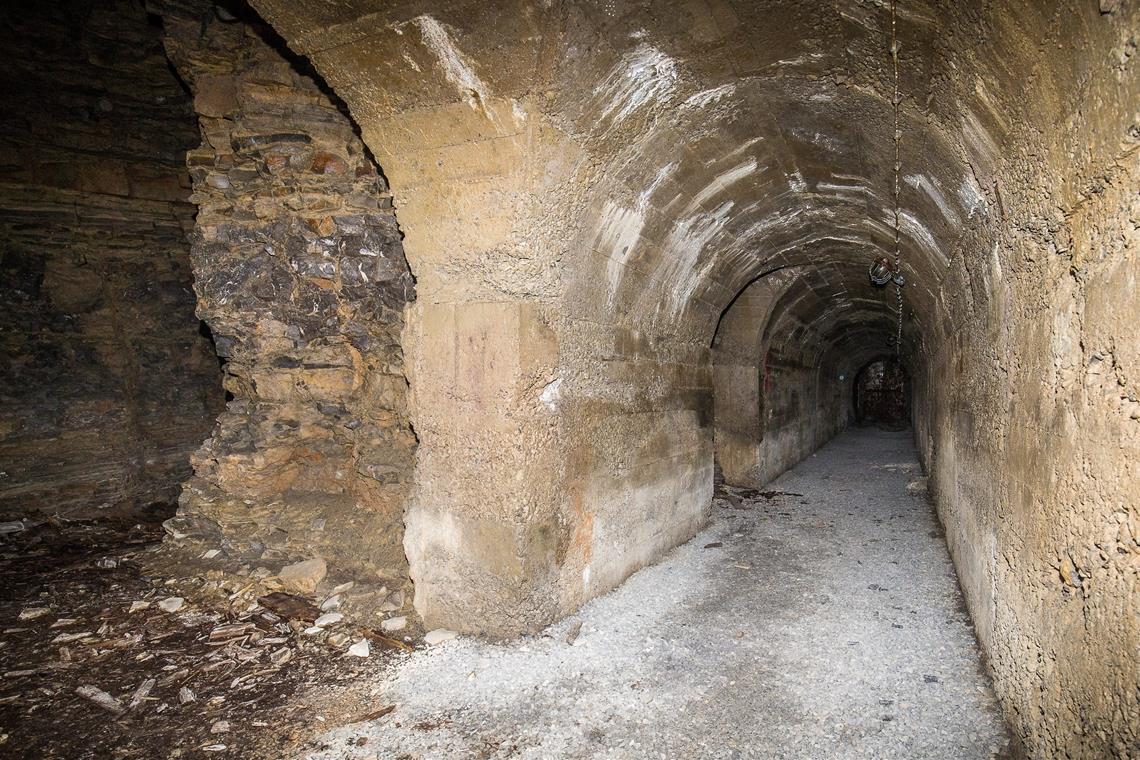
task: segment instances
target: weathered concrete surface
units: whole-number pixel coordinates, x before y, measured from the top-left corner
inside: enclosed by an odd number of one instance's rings
[[[48,517],[91,518],[176,500],[180,484],[190,473],[189,455],[201,443],[222,403],[221,378],[214,352],[194,313],[187,232],[193,222],[184,154],[196,138],[189,100],[167,67],[158,33],[136,2],[7,4],[0,11],[0,45],[5,50],[0,82],[5,101],[0,112],[0,353],[0,519]]]
[[[657,565],[637,573],[618,590],[587,604],[578,614],[535,637],[501,646],[463,639],[416,653],[376,688],[375,705],[396,705],[396,710],[378,721],[339,728],[321,739],[322,748],[300,756],[327,760],[409,756],[420,758],[647,758],[656,757],[833,759],[838,758],[981,760],[1006,755],[1007,737],[932,508],[925,498],[908,493],[907,484],[920,472],[908,433],[848,432],[770,485],[791,494],[765,498],[756,494],[720,499],[712,526]],[[581,627],[573,645],[566,644],[567,629]]]
[[[1033,757],[1126,757],[1140,755],[1140,415],[1140,335],[1137,331],[1140,197],[1140,85],[1135,56],[1140,6],[1127,2],[1103,15],[1090,3],[1052,20],[1026,13],[1020,17],[1022,35],[1000,34],[1000,43],[977,52],[985,60],[1018,61],[1035,76],[1017,86],[984,85],[989,105],[961,118],[976,119],[963,146],[987,196],[985,224],[967,236],[941,281],[936,307],[928,317],[927,349],[916,363],[918,441],[967,600],[1007,715]],[[1070,59],[1052,55],[1054,49],[1081,51]]]
[[[812,329],[810,317],[822,307],[817,296],[805,298],[797,291],[797,269],[786,269],[761,278],[747,286],[726,309],[719,321],[713,345],[716,445],[717,460],[728,484],[760,487],[802,459],[844,428],[850,419],[849,378],[852,374],[849,358],[825,355],[826,340]]]
[[[406,412],[406,381],[400,344],[404,306],[415,295],[385,181],[338,104],[300,62],[291,59],[257,16],[233,20],[218,13],[210,2],[154,2],[151,9],[162,16],[167,54],[194,94],[203,143],[187,155],[198,211],[191,241],[199,315],[211,326],[224,362],[226,388],[232,396],[214,431],[194,457],[194,477],[185,484],[178,515],[167,524],[174,540],[221,549],[217,562],[280,564],[309,557],[323,557],[336,577],[399,581],[408,573],[402,546],[402,526],[415,442]]]
[[[394,186],[408,257],[422,289],[405,347],[426,385],[445,350],[472,385],[494,391],[472,401],[413,390],[412,414],[423,437],[409,517],[419,539],[409,546],[419,605],[439,622],[489,634],[532,630],[606,588],[700,524],[711,472],[713,396],[721,395],[720,417],[745,402],[742,422],[720,425],[739,482],[776,473],[845,421],[844,389],[829,384],[891,348],[896,294],[867,284],[867,262],[892,250],[893,136],[888,5],[852,1],[568,4],[497,3],[404,5],[369,0],[317,5],[258,0],[257,7],[345,100]],[[1032,754],[1095,757],[1128,751],[1136,742],[1136,394],[1133,350],[1135,298],[1137,115],[1136,2],[916,2],[899,4],[901,107],[900,233],[905,276],[903,359],[915,381],[918,434],[966,592],[1008,714]],[[747,355],[715,357],[718,322],[753,283],[783,271],[796,272]],[[493,406],[495,425],[477,434],[448,420]],[[791,381],[765,396],[758,377],[766,359]],[[504,320],[472,335],[466,319],[500,310]],[[541,360],[529,361],[521,335],[541,335]],[[677,466],[630,467],[629,459]],[[769,409],[778,421],[757,429]]]
[[[205,1],[152,3],[166,23],[169,55],[192,89],[205,143],[190,155],[199,210],[195,256],[201,312],[217,335],[233,400],[197,459],[173,533],[222,547],[228,559],[282,562],[319,554],[357,575],[403,572],[406,551],[427,622],[497,636],[533,631],[603,592],[698,531],[708,517],[715,450],[730,482],[763,484],[846,424],[855,370],[891,346],[895,293],[866,283],[867,260],[891,249],[892,126],[887,3],[635,2],[609,4],[296,2],[257,0],[273,28],[322,75],[317,78],[263,26],[229,22]],[[1031,753],[1093,757],[1129,751],[1136,742],[1136,346],[1137,14],[1136,2],[914,2],[900,4],[902,135],[903,358],[915,382],[917,435],[965,588],[1007,712]],[[131,246],[172,239],[175,203],[120,163],[73,167],[54,159],[36,178],[75,173],[63,186],[119,199],[123,176],[161,201]],[[71,279],[55,290],[80,314],[93,289]],[[46,453],[25,417],[13,453]],[[124,490],[101,469],[83,495]],[[25,216],[13,229],[34,249],[41,230]],[[75,199],[35,191],[53,215]],[[21,336],[11,351],[37,354]],[[393,181],[398,229],[384,177]],[[34,283],[35,266],[11,275]],[[411,264],[420,296],[411,307]],[[86,409],[68,435],[95,417]]]

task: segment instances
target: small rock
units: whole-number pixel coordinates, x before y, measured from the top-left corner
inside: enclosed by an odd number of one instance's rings
[[[343,599],[340,595],[334,594],[322,602],[320,606],[321,611],[326,612],[339,609],[342,603]]]
[[[184,604],[184,599],[181,597],[169,597],[159,602],[159,608],[166,612],[175,612],[181,609]]]
[[[327,641],[330,645],[336,648],[342,648],[349,643],[350,637],[348,633],[339,632],[328,635]]]
[[[118,566],[118,559],[111,557],[103,557],[96,560],[95,565],[101,569],[111,569]]]
[[[187,704],[195,701],[196,697],[193,691],[187,687],[184,686],[179,689],[178,698],[180,704]]]
[[[362,638],[355,643],[348,649],[347,654],[357,657],[368,657],[370,653],[370,646],[367,640]]]
[[[569,628],[566,634],[565,640],[567,644],[573,644],[580,634],[582,629],[583,624],[582,621],[575,621]]]
[[[323,628],[334,625],[340,622],[344,619],[344,615],[338,612],[329,612],[318,617],[314,622],[314,627]]]
[[[404,601],[404,595],[402,591],[396,591],[391,593],[383,603],[379,605],[379,609],[384,612],[388,612],[397,611],[403,607]]]
[[[8,521],[0,522],[0,535],[5,535],[20,532],[26,530],[26,525],[20,520],[15,521]]]
[[[52,643],[68,643],[82,639],[91,637],[95,634],[89,631],[84,631],[70,634],[58,634],[52,641]]]
[[[18,619],[22,621],[33,620],[43,616],[49,613],[50,609],[46,607],[35,607],[25,609],[18,614]]]
[[[230,722],[226,720],[218,720],[213,723],[210,728],[210,733],[215,734],[226,733],[230,731],[231,727]]]
[[[393,632],[401,630],[406,627],[406,616],[398,616],[382,621],[381,626],[382,630],[389,632]]]
[[[278,577],[284,586],[299,593],[312,595],[327,573],[327,566],[324,560],[320,558],[314,558],[285,566],[279,573]]]
[[[133,601],[129,609],[129,613],[134,613],[141,610],[148,609],[150,606],[150,602],[146,601]]]
[[[426,644],[434,646],[454,639],[458,637],[458,633],[445,629],[436,629],[426,634],[424,640]]]
[[[333,589],[332,594],[334,596],[343,594],[348,591],[352,589],[355,585],[355,581],[348,581],[337,586]]]

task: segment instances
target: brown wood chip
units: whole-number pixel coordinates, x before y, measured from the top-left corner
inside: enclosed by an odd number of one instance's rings
[[[402,651],[413,651],[413,647],[408,643],[382,635],[373,629],[362,629],[365,636],[371,641],[385,648]]]
[[[351,723],[356,723],[372,721],[389,714],[395,710],[396,706],[394,705],[389,705],[360,716],[352,720]]]
[[[301,620],[308,622],[313,622],[322,614],[318,607],[301,597],[284,592],[274,592],[258,598],[259,604],[280,616],[286,619]]]

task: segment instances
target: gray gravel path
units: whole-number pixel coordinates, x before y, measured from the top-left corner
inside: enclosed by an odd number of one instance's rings
[[[909,493],[906,486],[920,475],[909,433],[858,430],[845,433],[764,489],[801,495],[767,495],[737,491],[719,500],[711,528],[573,616],[530,639],[499,646],[464,637],[411,655],[375,690],[377,707],[395,703],[397,710],[377,721],[334,729],[302,757],[328,759],[411,758],[888,758],[965,760],[1005,756],[1007,739],[933,511],[923,495]],[[565,643],[566,632],[580,620],[582,631],[572,646]]]

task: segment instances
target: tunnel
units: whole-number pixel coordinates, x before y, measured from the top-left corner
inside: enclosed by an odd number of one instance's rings
[[[385,622],[384,646],[402,651],[395,625],[501,643],[541,636],[673,566],[695,541],[713,553],[728,539],[702,540],[736,510],[796,520],[817,494],[855,493],[903,476],[897,491],[930,517],[967,633],[1016,756],[1098,758],[1140,755],[1140,625],[1136,611],[1140,550],[1140,303],[1137,256],[1140,174],[1140,6],[1133,0],[826,0],[496,0],[489,2],[70,0],[51,9],[16,3],[3,12],[6,56],[0,218],[7,364],[0,438],[0,521],[13,552],[36,531],[127,523],[147,509],[163,530],[141,559],[144,577],[203,584],[279,616],[285,591],[322,605],[291,634],[323,635],[319,614]],[[825,538],[833,517],[815,517],[809,543]],[[797,491],[806,471],[831,480]],[[860,464],[830,471],[835,455]]]

